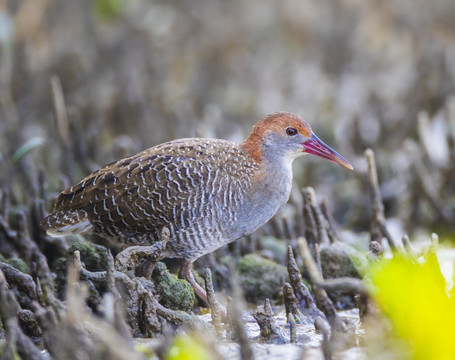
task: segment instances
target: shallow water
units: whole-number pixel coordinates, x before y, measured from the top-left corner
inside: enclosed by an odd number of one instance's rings
[[[248,336],[251,340],[253,352],[256,359],[264,359],[279,360],[288,359],[323,360],[324,358],[321,347],[322,335],[315,331],[313,324],[297,324],[296,328],[297,342],[294,344],[267,344],[259,343],[257,339],[260,331],[258,324],[252,316],[248,314],[244,316],[245,326]],[[353,309],[339,312],[340,316],[349,319],[356,324],[357,344],[353,347],[347,349],[333,354],[333,359],[342,360],[362,360],[367,359],[366,349],[360,346],[359,344],[364,332],[360,322],[358,309]],[[449,290],[453,285],[455,254],[455,249],[440,247],[437,252],[442,272],[448,283]],[[236,360],[241,358],[238,344],[234,342],[226,340],[215,340],[216,348],[223,359],[228,360]],[[284,307],[274,308],[276,315],[276,321],[283,329],[289,343],[289,327],[286,322]],[[207,322],[211,321],[210,314],[200,315],[200,318]],[[145,339],[140,340],[143,344],[152,341]],[[425,242],[424,246],[428,246],[430,242]]]

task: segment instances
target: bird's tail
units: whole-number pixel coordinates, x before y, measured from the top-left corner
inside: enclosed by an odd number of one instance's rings
[[[85,210],[77,209],[79,210],[62,210],[53,212],[42,221],[41,225],[48,235],[56,237],[72,234],[87,233],[92,231],[93,227],[91,223]]]

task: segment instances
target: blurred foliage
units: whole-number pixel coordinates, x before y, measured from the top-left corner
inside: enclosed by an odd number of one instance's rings
[[[206,343],[202,340],[201,336],[195,333],[189,333],[191,334],[179,335],[174,338],[166,352],[164,359],[167,360],[190,360],[194,359],[205,360],[209,360],[214,358],[214,354],[212,353],[211,349],[208,348]]]
[[[43,145],[44,141],[41,137],[34,137],[29,140],[18,149],[16,151],[13,155],[11,159],[11,163],[14,164],[18,162],[25,156],[36,148],[42,145]]]
[[[111,21],[116,19],[123,13],[125,6],[125,0],[93,0],[93,10],[94,14],[99,20],[106,21]]]
[[[413,257],[396,254],[393,259],[385,259],[378,263],[373,265],[369,272],[373,285],[373,297],[379,306],[392,323],[394,332],[389,340],[395,342],[397,338],[403,340],[405,347],[401,359],[425,360],[430,359],[455,359],[455,343],[453,339],[453,325],[455,321],[455,299],[454,292],[448,293],[445,280],[442,275],[435,253],[429,253],[422,263]]]

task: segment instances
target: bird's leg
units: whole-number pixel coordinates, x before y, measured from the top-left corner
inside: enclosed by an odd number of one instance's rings
[[[180,279],[184,279],[190,283],[196,295],[203,301],[206,306],[208,306],[208,302],[207,295],[206,291],[197,283],[193,275],[192,270],[192,261],[187,261],[185,260],[182,265],[179,272],[179,277]]]

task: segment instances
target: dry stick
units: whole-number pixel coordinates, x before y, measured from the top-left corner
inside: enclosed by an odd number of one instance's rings
[[[290,326],[290,343],[296,343],[296,322],[293,315],[290,313],[289,312],[287,319],[288,322]]]
[[[207,295],[208,305],[210,305],[212,322],[215,328],[216,334],[219,336],[222,330],[221,323],[222,315],[220,305],[217,300],[215,294],[213,287],[212,279],[212,275],[211,270],[207,268],[204,275],[205,285]]]
[[[56,125],[58,136],[62,146],[68,149],[69,145],[70,136],[69,131],[69,123],[66,108],[64,96],[60,79],[57,75],[52,76],[50,81],[51,83],[52,95],[55,113],[55,117]]]
[[[157,315],[157,308],[155,298],[153,294],[147,286],[147,279],[144,283],[142,279],[138,278],[140,279],[136,279],[138,299],[138,304],[139,316],[141,317],[142,327],[141,331],[145,337],[151,337],[155,334],[161,332],[162,327]],[[133,339],[131,338],[129,343],[133,344]]]
[[[415,143],[408,141],[406,144],[406,150],[411,159],[412,166],[414,169],[423,194],[427,199],[429,203],[434,209],[439,217],[446,222],[453,222],[453,218],[449,209],[447,209],[445,205],[439,202],[437,194],[435,192],[435,188],[434,183],[425,168],[423,164],[420,156],[419,151]]]
[[[293,219],[287,216],[283,218],[283,226],[287,234],[287,237],[292,244],[295,241],[296,237],[293,221]]]
[[[40,251],[36,243],[31,239],[29,231],[28,222],[28,217],[25,211],[19,211],[16,216],[17,226],[17,242],[16,244],[22,258],[29,265],[32,261],[33,254]]]
[[[6,185],[2,187],[1,192],[0,212],[0,217],[2,217],[7,218],[7,217],[9,213],[10,201],[10,196],[9,189]]]
[[[322,268],[320,256],[319,245],[317,242],[314,247],[314,253],[313,255],[317,268],[321,275],[322,277]]]
[[[272,232],[274,236],[280,239],[286,239],[287,237],[287,235],[285,229],[285,225],[283,219],[279,217],[274,217],[270,223],[270,225],[272,228],[273,229]]]
[[[17,243],[17,240],[18,236],[17,231],[13,230],[7,220],[7,217],[4,217],[0,215],[0,232],[9,242],[13,243]]]
[[[336,291],[340,290],[344,292],[347,292],[356,294],[367,295],[367,291],[362,280],[356,278],[344,277],[340,277],[342,278],[327,279],[317,285],[328,291]]]
[[[306,187],[307,195],[309,199],[309,203],[312,211],[316,226],[316,230],[318,235],[318,239],[317,244],[324,244],[329,242],[329,240],[326,229],[324,218],[318,204],[316,195],[315,190],[311,187]]]
[[[116,286],[115,282],[115,278],[116,272],[115,270],[114,259],[110,250],[109,249],[107,256],[106,279],[106,283],[108,291],[112,294],[113,302],[114,300],[113,308],[114,312],[113,317],[113,323],[116,330],[130,343],[132,343],[132,338],[131,333],[128,327],[126,317],[126,310],[121,298],[120,294]]]
[[[110,250],[108,250],[107,258],[106,275],[106,280],[107,290],[113,294],[114,296],[119,297],[119,293],[115,283],[115,262],[112,254]]]
[[[302,277],[293,254],[292,246],[288,246],[288,258],[287,267],[290,281],[295,295],[298,301],[300,308],[304,315],[309,316],[314,323],[315,318],[320,316],[324,316],[322,312],[317,308],[315,301],[312,296],[308,289],[302,281]]]
[[[229,265],[231,273],[231,284],[233,299],[229,304],[229,311],[231,318],[230,320],[232,324],[233,330],[235,334],[240,347],[240,354],[242,360],[250,360],[254,359],[253,350],[252,352],[251,344],[243,324],[242,317],[242,311],[245,307],[243,297],[242,290],[240,286],[237,274],[232,261],[231,261]]]
[[[85,284],[87,288],[88,294],[86,298],[87,303],[92,307],[97,308],[102,304],[102,298],[92,281],[86,279]],[[73,254],[73,261],[78,267],[79,272],[81,273],[81,271],[85,265],[81,261],[80,257],[80,253],[77,249]]]
[[[34,269],[31,272],[36,279],[35,280],[37,287],[36,291],[38,300],[43,304],[50,304],[56,309],[60,309],[62,304],[55,296],[54,291],[54,281],[45,256],[41,252],[36,243],[32,240],[28,231],[28,224],[25,212],[22,211],[18,213],[17,223],[18,221],[18,230],[16,234],[15,240],[17,248],[21,249],[21,256],[29,264],[33,264]]]
[[[62,346],[59,335],[61,334],[61,330],[58,323],[57,316],[52,307],[48,307],[44,308],[37,302],[33,302],[33,310],[35,314],[36,318],[41,329],[43,334],[43,338],[46,348],[51,356],[55,359],[59,359],[64,358],[62,351]]]
[[[254,311],[253,316],[257,322],[260,328],[260,334],[259,339],[264,342],[271,343],[281,344],[286,343],[286,339],[284,334],[280,326],[276,322],[275,317],[268,298],[267,298],[264,305],[258,306],[256,310]]]
[[[384,212],[384,207],[381,198],[374,155],[373,151],[370,149],[366,149],[365,154],[368,166],[368,177],[370,193],[370,201],[373,213],[370,231],[371,231],[371,242],[377,241],[379,244],[384,236],[386,238],[392,250],[397,250],[397,246],[390,234],[386,226]]]
[[[406,253],[407,253],[413,256],[414,254],[415,256],[415,252],[410,242],[409,236],[405,234],[405,235],[402,236],[402,242],[404,246]]]
[[[5,336],[6,340],[5,345],[3,348],[3,357],[12,359],[17,357],[35,360],[40,360],[44,358],[40,351],[33,343],[22,331],[19,326],[16,315],[20,311],[20,307],[16,300],[12,290],[8,290],[9,286],[3,273],[0,269],[0,320],[6,333]]]
[[[311,207],[311,202],[308,188],[302,189],[303,201],[303,212],[305,227],[304,234],[308,241],[312,254],[314,254],[314,245],[318,240],[316,221],[314,217],[314,214]]]
[[[125,308],[120,300],[120,295],[115,284],[116,276],[121,278],[124,274],[114,270],[114,260],[109,250],[107,258],[107,271],[91,272],[85,269],[85,265],[81,261],[80,256],[80,252],[75,250],[73,260],[77,270],[80,275],[81,279],[87,280],[87,284],[89,285],[89,290],[91,294],[93,291],[90,286],[94,282],[104,284],[109,292],[103,296],[104,308],[104,316],[107,321],[112,324],[117,331],[127,340],[132,344],[132,339],[130,331],[126,322]]]
[[[66,326],[75,328],[82,322],[89,333],[104,345],[103,348],[111,359],[140,359],[141,357],[133,351],[133,345],[113,328],[109,322],[97,318],[84,310],[84,299],[75,285],[80,277],[77,262],[74,265],[69,267],[68,272],[67,297],[68,303],[64,320]],[[81,334],[81,339],[86,336],[89,334]]]
[[[330,335],[330,330],[326,321],[321,318],[317,318],[315,322],[316,331],[317,330],[321,331],[323,334],[322,348],[325,360],[331,360],[332,358],[332,347],[330,342],[329,333]]]
[[[0,104],[3,111],[5,122],[4,132],[8,140],[9,144],[25,144],[27,140],[24,137],[24,131],[17,131],[17,125],[15,124],[21,123],[19,112],[12,94],[8,91],[2,91],[0,95]],[[22,157],[20,162],[16,164],[19,168],[21,180],[23,180],[28,194],[34,196],[37,192],[35,173],[35,164],[31,157]],[[0,164],[3,168],[0,174],[0,180],[5,180],[6,184],[12,180],[8,177],[12,175],[10,165],[4,160],[0,160]]]
[[[55,295],[53,278],[50,270],[48,265],[46,257],[40,252],[35,254],[34,259],[36,263],[37,267],[37,281],[41,290],[41,298],[38,299],[44,304],[52,306],[54,310],[59,311],[63,308],[63,304]]]
[[[2,262],[0,262],[0,269],[3,273],[6,280],[10,286],[13,285],[26,294],[28,298],[32,301],[37,299],[36,290],[36,285],[31,276],[27,274],[22,273],[21,271],[10,265]]]
[[[308,273],[310,282],[311,282],[314,293],[319,306],[321,308],[334,331],[345,331],[346,329],[345,324],[336,312],[336,310],[332,302],[324,289],[319,286],[323,279],[311,254],[306,239],[302,237],[298,239],[299,252],[303,260],[306,269]]]
[[[452,165],[452,170],[454,169],[453,166],[455,166],[455,97],[451,97],[445,105],[445,117],[446,123],[448,130],[446,133],[449,150],[450,162]]]
[[[323,199],[320,206],[321,210],[321,212],[327,223],[327,235],[331,243],[332,243],[339,240],[339,236],[337,232],[335,225],[334,227],[335,222],[333,218],[328,210],[327,202],[326,199]]]
[[[118,254],[115,259],[115,266],[116,270],[121,272],[125,272],[135,267],[137,263],[140,259],[149,259],[152,263],[158,261],[162,253],[165,249],[168,241],[169,241],[170,233],[168,227],[163,227],[159,241],[150,246],[131,246],[127,248]]]
[[[17,316],[21,329],[26,329],[28,337],[35,339],[41,342],[42,336],[42,332],[38,325],[35,315],[32,310],[24,309],[18,309]]]
[[[70,138],[69,123],[62,86],[59,77],[55,75],[50,79],[55,116],[55,128],[56,126],[60,146],[62,150],[61,165],[65,174],[71,176],[73,172],[70,164],[73,163],[70,148]]]
[[[285,307],[286,315],[292,315],[293,319],[295,316],[299,321],[299,323],[303,323],[304,316],[300,310],[299,304],[297,298],[294,293],[294,291],[292,287],[289,283],[285,283],[283,287],[283,291]]]
[[[381,242],[373,241],[369,243],[369,253],[367,254],[367,258],[371,261],[376,261],[382,258],[384,254],[384,249]]]

